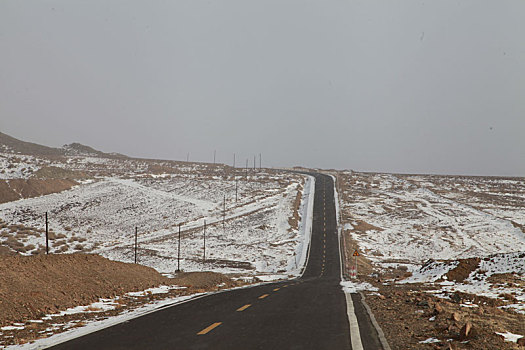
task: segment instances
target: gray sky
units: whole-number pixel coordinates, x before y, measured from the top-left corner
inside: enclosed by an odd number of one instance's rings
[[[264,166],[303,166],[391,172],[505,175],[525,175],[525,2],[521,0],[418,1],[404,0],[174,0],[165,1],[105,0],[0,0],[0,130],[21,139],[56,146],[77,141],[105,151],[114,151],[134,156],[185,160],[188,151],[191,160],[212,161],[215,148],[218,161],[230,163],[236,151],[238,164],[262,152]]]

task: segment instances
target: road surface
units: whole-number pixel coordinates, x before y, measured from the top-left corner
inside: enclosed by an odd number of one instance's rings
[[[52,349],[229,349],[348,349],[359,350],[355,344],[362,344],[362,349],[382,349],[377,335],[361,302],[358,294],[352,295],[353,304],[359,325],[360,343],[351,337],[346,298],[340,286],[340,262],[332,177],[314,173],[316,180],[312,236],[309,259],[303,276],[299,279],[214,294],[152,313],[57,345]]]

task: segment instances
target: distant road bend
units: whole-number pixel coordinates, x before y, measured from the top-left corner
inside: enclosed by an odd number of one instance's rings
[[[313,174],[316,178],[312,238],[308,263],[303,276],[297,279],[214,294],[164,309],[57,345],[53,349],[260,349],[334,349],[373,350],[382,349],[376,332],[358,294],[352,294],[349,305],[340,286],[340,260],[335,209],[333,179],[327,175]],[[351,332],[347,309],[355,309],[352,328],[358,328],[358,333]],[[359,326],[354,325],[356,317]]]

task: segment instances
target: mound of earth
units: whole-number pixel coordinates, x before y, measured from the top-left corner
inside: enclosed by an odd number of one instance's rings
[[[233,287],[239,285],[237,282],[232,280],[226,276],[222,274],[213,272],[190,272],[186,273],[179,273],[176,277],[174,282],[178,285],[182,286],[191,287],[199,289],[209,289],[222,284],[226,287]]]
[[[64,255],[8,256],[0,256],[0,325],[6,325],[15,322],[22,322],[28,319],[37,319],[51,313],[80,305],[86,305],[97,301],[101,298],[109,298],[133,291],[139,291],[164,284],[170,284],[171,280],[163,276],[154,269],[144,266],[112,261],[95,254],[62,254]]]
[[[69,189],[78,184],[76,181],[69,179],[14,179],[10,180],[0,180],[0,204],[25,198],[30,198],[53,193],[58,193]]]

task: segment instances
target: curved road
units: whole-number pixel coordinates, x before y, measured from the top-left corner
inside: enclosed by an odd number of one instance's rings
[[[340,262],[332,177],[313,173],[316,178],[312,237],[309,260],[303,276],[299,279],[214,294],[152,313],[57,345],[53,349],[261,349],[352,349],[351,344],[360,343],[351,337],[345,296],[340,286]],[[376,333],[357,294],[352,296],[353,303],[359,326],[362,349],[382,349]],[[360,350],[358,345],[352,350]]]

